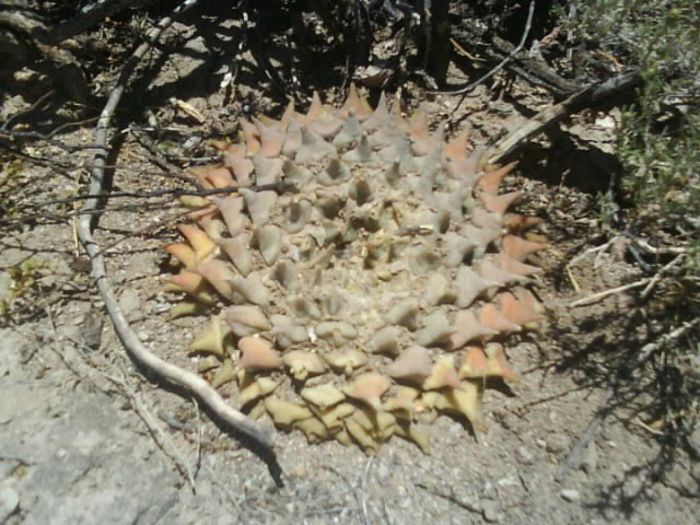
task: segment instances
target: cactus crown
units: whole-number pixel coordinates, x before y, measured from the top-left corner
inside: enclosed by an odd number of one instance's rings
[[[478,156],[469,153],[466,132],[445,143],[442,130],[429,132],[426,112],[419,110],[408,120],[388,108],[383,94],[375,110],[353,88],[340,110],[322,104],[317,94],[306,114],[298,114],[291,105],[279,122],[265,117],[241,122],[242,142],[222,145],[224,164],[191,170],[202,189],[237,187],[237,193],[226,196],[189,199],[192,221],[178,227],[185,241],[164,248],[179,262],[179,273],[170,279],[169,290],[186,293],[187,299],[173,308],[172,315],[214,313],[206,328],[191,342],[190,351],[202,354],[200,369],[217,387],[235,380],[234,402],[255,417],[267,413],[278,427],[299,429],[312,441],[331,438],[372,451],[395,434],[413,441],[426,453],[429,447],[429,424],[442,412],[462,414],[477,431],[485,428],[481,402],[487,378],[518,379],[508,365],[502,342],[509,333],[534,327],[542,318],[542,308],[527,287],[539,269],[524,261],[545,245],[522,237],[535,220],[509,211],[520,193],[499,193],[500,182],[514,166],[482,171]],[[280,182],[290,183],[295,192],[275,191]]]

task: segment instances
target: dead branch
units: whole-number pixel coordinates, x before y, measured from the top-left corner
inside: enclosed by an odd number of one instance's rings
[[[508,69],[531,84],[545,89],[557,96],[564,96],[572,94],[580,89],[580,84],[562,77],[542,59],[531,57],[525,54],[514,57],[513,61],[508,65]],[[492,48],[486,51],[485,55],[502,56],[510,52],[513,48],[513,44],[496,36],[492,40]]]
[[[521,51],[525,44],[531,28],[535,4],[535,0],[531,0],[529,6],[528,14],[521,39],[517,46],[493,68],[485,74],[473,82],[462,88],[456,90],[439,92],[439,93],[449,95],[455,95],[460,94],[465,95],[471,91],[476,87],[494,75],[503,68]],[[464,96],[453,110],[453,114],[464,100]]]
[[[526,53],[513,54],[515,47],[512,43],[495,36],[490,43],[483,51],[483,55],[488,61],[499,62],[511,55],[514,57],[506,65],[506,69],[514,73],[533,85],[543,88],[557,96],[567,96],[579,90],[581,86],[575,82],[563,78],[543,60],[530,57]],[[455,42],[478,42],[482,40],[482,34],[476,28],[463,24],[459,30],[454,31]],[[463,45],[460,47],[469,47]]]
[[[642,81],[640,73],[635,70],[614,77],[604,82],[586,87],[560,103],[551,106],[541,111],[531,119],[493,146],[484,157],[486,163],[497,163],[514,152],[534,136],[557,123],[567,117],[584,109],[594,107],[604,101],[633,89],[640,85]]]
[[[89,189],[90,197],[82,208],[85,213],[78,222],[78,237],[91,259],[92,273],[108,313],[122,342],[132,359],[155,376],[170,384],[189,392],[213,412],[220,420],[234,429],[248,436],[268,451],[272,449],[272,439],[270,434],[261,429],[245,415],[229,406],[218,393],[200,376],[171,364],[156,356],[143,345],[125,317],[119,306],[110,282],[106,274],[104,253],[92,235],[92,213],[98,209],[99,196],[109,197],[105,185],[105,170],[107,154],[107,131],[114,113],[120,101],[129,79],[135,68],[150,47],[171,24],[173,19],[194,6],[199,0],[184,0],[170,14],[164,18],[148,33],[146,41],[139,46],[122,69],[96,126],[96,143],[101,147],[95,156]]]
[[[618,294],[632,289],[647,285],[651,280],[651,278],[645,278],[640,280],[613,288],[602,291],[572,302],[569,306],[573,308],[574,307],[586,306],[597,302],[612,295]]]

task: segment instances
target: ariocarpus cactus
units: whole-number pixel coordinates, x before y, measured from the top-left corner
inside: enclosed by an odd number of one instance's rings
[[[316,95],[307,114],[298,114],[291,105],[279,121],[263,117],[242,123],[242,143],[220,145],[224,165],[196,169],[192,172],[203,189],[235,187],[238,191],[209,198],[189,198],[192,221],[178,226],[185,242],[168,245],[165,249],[179,261],[181,271],[170,279],[169,290],[187,293],[187,302],[175,306],[172,315],[212,313],[205,327],[190,345],[191,351],[201,355],[200,369],[216,387],[235,380],[238,390],[231,400],[255,418],[266,414],[281,428],[301,430],[310,441],[332,438],[373,452],[394,434],[413,441],[426,453],[429,447],[429,424],[441,413],[462,414],[476,430],[483,430],[482,399],[487,377],[516,381],[500,342],[510,333],[534,327],[541,319],[542,308],[527,287],[538,268],[523,261],[545,245],[520,236],[537,221],[508,211],[520,193],[499,193],[499,184],[512,165],[483,172],[475,155],[469,155],[466,133],[445,144],[441,130],[429,133],[426,114],[420,110],[405,122],[399,110],[389,111],[383,95],[374,111],[353,89],[339,111],[322,104]]]

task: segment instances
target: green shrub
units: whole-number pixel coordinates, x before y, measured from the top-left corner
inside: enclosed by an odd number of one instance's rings
[[[640,68],[644,81],[635,104],[624,109],[618,136],[618,153],[625,168],[622,188],[631,205],[632,218],[645,225],[645,231],[666,238],[670,236],[691,249],[687,267],[692,273],[698,273],[700,245],[700,2],[691,0],[599,0],[591,3],[577,0],[568,4],[566,26],[581,42],[598,47],[616,57],[624,64]]]

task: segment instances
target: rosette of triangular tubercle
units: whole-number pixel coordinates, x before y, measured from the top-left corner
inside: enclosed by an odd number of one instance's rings
[[[182,240],[165,246],[180,270],[166,284],[166,290],[184,294],[186,299],[172,309],[171,316],[212,314],[190,345],[190,352],[200,355],[199,370],[217,387],[234,382],[233,401],[256,417],[266,413],[279,427],[301,430],[310,441],[333,439],[372,451],[395,434],[412,441],[427,453],[431,421],[441,413],[461,414],[477,431],[485,428],[482,404],[486,384],[493,378],[516,382],[518,377],[508,364],[503,344],[510,334],[538,328],[544,310],[529,288],[540,271],[532,257],[547,245],[529,231],[539,220],[509,211],[522,196],[520,191],[501,192],[502,181],[515,165],[483,169],[478,154],[470,152],[468,134],[464,131],[445,144],[443,128],[429,131],[427,112],[420,110],[405,120],[396,103],[391,111],[383,93],[374,111],[352,86],[345,104],[338,110],[324,104],[316,93],[306,114],[297,113],[291,103],[279,121],[265,117],[241,121],[240,143],[217,142],[223,163],[190,171],[202,189],[228,189],[218,196],[184,198],[182,203],[192,209],[189,223],[178,226]],[[354,287],[371,281],[362,307],[347,304]],[[322,288],[336,272],[347,273],[346,286]],[[273,186],[282,181],[293,184],[297,193],[277,193]]]

